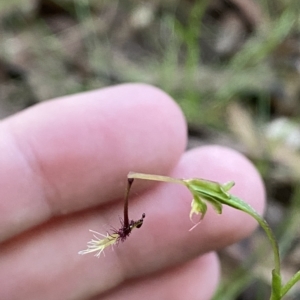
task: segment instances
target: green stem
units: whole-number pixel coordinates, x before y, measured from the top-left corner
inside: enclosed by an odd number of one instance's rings
[[[281,298],[280,293],[281,295],[281,275],[280,256],[278,244],[274,234],[267,222],[249,205],[237,197],[231,195],[231,200],[240,205],[234,207],[243,211],[253,217],[259,224],[265,232],[271,244],[274,255],[274,266],[272,282],[272,292],[270,300],[280,300]]]
[[[294,284],[300,280],[300,271],[299,271],[282,287],[281,292],[281,297],[282,297],[292,288]]]
[[[275,237],[273,232],[266,221],[258,214],[256,212],[254,213],[250,211],[246,212],[253,217],[259,224],[262,227],[269,239],[274,253],[274,262],[275,270],[277,274],[280,274],[280,256],[279,251],[278,244]]]

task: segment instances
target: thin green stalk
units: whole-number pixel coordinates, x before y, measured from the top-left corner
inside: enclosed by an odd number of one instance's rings
[[[300,280],[300,271],[299,271],[282,287],[281,292],[281,297],[285,296],[286,294],[295,284],[296,283]]]
[[[280,275],[280,268],[281,270],[280,263],[280,257],[278,244],[276,240],[276,238],[273,232],[266,221],[249,205],[237,197],[231,195],[231,199],[238,203],[242,203],[242,207],[240,204],[237,208],[252,216],[259,224],[262,227],[270,241],[274,254],[274,264],[275,268],[274,269],[276,273]],[[246,209],[240,208],[245,206],[246,206]]]
[[[270,300],[280,300],[281,298],[281,291],[282,287],[281,280],[281,274],[280,257],[278,245],[275,236],[273,232],[266,221],[251,207],[249,206],[250,209],[246,210],[242,210],[253,217],[259,224],[262,227],[266,234],[271,244],[273,250],[274,260],[274,269],[272,273],[272,291],[271,295]],[[231,197],[234,198],[237,202],[237,200],[241,201],[240,199],[236,197]]]

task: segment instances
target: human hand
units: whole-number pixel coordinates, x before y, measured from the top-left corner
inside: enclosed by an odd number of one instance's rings
[[[59,299],[93,300],[144,299],[210,299],[218,283],[219,269],[218,260],[214,251],[233,243],[250,234],[256,226],[256,222],[244,213],[225,206],[222,215],[218,215],[210,209],[201,224],[189,233],[192,224],[189,219],[191,196],[185,188],[177,185],[136,181],[131,193],[129,207],[129,218],[137,220],[146,212],[146,218],[141,229],[133,231],[128,239],[111,250],[107,248],[99,260],[92,255],[78,256],[78,251],[84,249],[91,236],[87,229],[92,229],[105,233],[112,226],[118,228],[118,216],[122,216],[123,197],[126,183],[126,176],[129,171],[169,175],[182,178],[197,177],[224,182],[234,179],[236,186],[230,191],[248,202],[259,212],[263,212],[264,200],[264,188],[258,173],[248,160],[234,151],[218,146],[208,146],[183,153],[186,141],[186,130],[184,118],[176,105],[166,94],[155,88],[139,84],[129,84],[66,97],[38,105],[5,120],[0,125],[0,299],[12,300]]]

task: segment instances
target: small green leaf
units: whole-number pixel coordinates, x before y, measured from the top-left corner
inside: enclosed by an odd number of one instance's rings
[[[196,178],[192,178],[194,179],[189,179],[183,180],[186,185],[188,188],[193,194],[196,193],[200,195],[205,197],[207,196],[212,198],[216,198],[217,201],[222,201],[226,200],[230,198],[230,194],[226,192],[234,185],[234,182],[230,182],[223,185],[217,182],[202,179]]]
[[[207,197],[203,197],[203,199],[204,199],[212,205],[215,211],[219,214],[223,213],[222,212],[222,203],[221,203],[218,201],[211,197],[205,196]]]
[[[222,214],[222,204],[227,203],[230,199],[231,195],[227,192],[234,184],[233,180],[223,185],[217,182],[202,179],[198,178],[189,179],[183,180],[184,184],[185,184],[192,194],[194,198],[192,204],[192,208],[190,214],[190,219],[193,214],[197,214],[202,213],[202,219],[206,212],[207,208],[205,202],[207,202],[211,204],[217,213]]]
[[[224,184],[222,184],[222,188],[224,192],[228,192],[235,184],[235,183],[234,181],[230,181]]]
[[[197,214],[195,215],[201,214],[201,218],[202,220],[205,215],[207,210],[207,206],[205,202],[203,201],[202,200],[197,194],[193,194],[194,197],[191,204],[190,218],[192,221],[193,214]]]

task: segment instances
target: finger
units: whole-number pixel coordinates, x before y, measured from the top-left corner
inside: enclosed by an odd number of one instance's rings
[[[166,271],[133,281],[125,282],[122,286],[118,287],[104,295],[99,295],[91,300],[120,300],[124,299],[137,300],[143,299],[152,300],[160,299],[161,300],[180,300],[185,299],[194,300],[209,300],[213,295],[218,283],[219,275],[219,264],[218,259],[215,253],[209,253],[178,267],[172,268]]]
[[[80,256],[76,254],[90,238],[87,228],[100,231],[105,228],[107,220],[113,221],[111,225],[118,227],[115,221],[122,208],[120,204],[71,216],[65,219],[58,220],[38,229],[30,235],[8,243],[0,249],[0,282],[6,282],[5,288],[0,289],[0,297],[6,299],[8,295],[28,295],[24,299],[38,299],[42,297],[41,291],[36,291],[37,286],[44,291],[49,291],[49,299],[65,298],[78,299],[99,294],[117,286],[125,280],[129,280],[161,271],[193,258],[199,255],[228,245],[250,234],[256,226],[255,222],[244,213],[225,206],[222,215],[218,215],[210,209],[201,224],[191,232],[188,231],[192,225],[188,217],[191,203],[191,195],[184,187],[171,184],[160,184],[145,193],[136,196],[130,203],[130,216],[135,219],[145,212],[146,216],[143,227],[138,230],[134,230],[130,238],[116,247],[114,252],[107,249],[106,256],[98,260],[92,256]],[[186,153],[174,171],[172,175],[176,177],[202,177],[223,182],[235,179],[236,185],[232,192],[250,204],[259,212],[263,212],[264,200],[264,189],[260,176],[250,162],[237,152],[225,148],[213,146],[200,148]],[[22,253],[18,250],[22,244]],[[18,284],[18,290],[12,288]],[[26,272],[26,278],[22,275]],[[56,287],[54,291],[52,286]]]
[[[184,118],[176,104],[163,92],[156,88],[140,84],[128,84],[96,91],[65,97],[38,105],[2,122],[0,126],[1,139],[0,144],[0,241],[47,220],[52,216],[64,214],[100,204],[119,197],[123,194],[127,173],[131,170],[167,172],[175,165],[185,147],[186,133]]]

